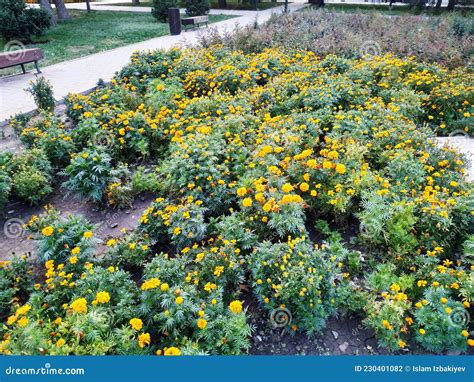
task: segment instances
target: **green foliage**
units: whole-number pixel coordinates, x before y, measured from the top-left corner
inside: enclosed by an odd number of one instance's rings
[[[10,261],[6,261],[0,262],[0,317],[4,317],[10,313],[13,306],[19,301],[24,301],[27,297],[30,290],[33,284],[33,279],[31,271],[31,265],[26,256],[16,257],[16,256]]]
[[[24,0],[0,0],[0,35],[7,40],[18,39],[26,43],[30,43],[33,36],[40,36],[44,34],[51,25],[51,17],[49,13],[42,9],[36,9],[27,7]]]
[[[331,246],[323,246],[318,250],[311,242],[304,238],[297,238],[284,243],[273,244],[266,242],[258,245],[250,256],[249,265],[252,275],[251,282],[256,294],[267,310],[272,311],[282,306],[288,309],[292,316],[292,330],[305,330],[310,334],[324,330],[328,317],[337,312],[336,302],[337,294],[335,281],[342,278],[340,267],[342,259],[339,252],[332,252]]]
[[[54,111],[55,103],[52,87],[49,81],[43,77],[40,77],[35,81],[30,82],[30,87],[26,90],[31,93],[39,110],[50,111]]]
[[[108,182],[112,175],[111,158],[101,146],[85,150],[72,156],[71,162],[62,173],[69,178],[62,185],[71,192],[75,192],[85,198],[98,202],[102,200],[103,194]]]
[[[175,0],[153,0],[152,3],[152,12],[151,10],[152,15],[156,18],[158,22],[167,22],[168,18],[168,8],[172,8],[177,6],[177,1]]]
[[[139,230],[149,236],[150,240],[155,243],[162,243],[171,242],[178,250],[204,238],[207,230],[207,226],[204,220],[204,214],[206,209],[202,207],[202,201],[189,197],[178,204],[174,205],[164,198],[157,198],[144,213],[140,220]]]
[[[442,288],[427,288],[424,293],[424,298],[421,302],[420,306],[415,310],[415,340],[428,351],[439,353],[445,351],[466,351],[467,348],[466,339],[469,335],[468,329],[468,320],[469,314],[461,302],[449,298],[449,293]]]
[[[47,195],[52,192],[51,181],[51,166],[49,161],[44,152],[39,149],[33,149],[17,156],[12,157],[10,165],[12,184],[12,190],[13,194],[33,204],[37,204]]]
[[[210,8],[209,0],[186,0],[185,2],[186,14],[191,17],[205,15],[209,12]]]
[[[98,240],[91,236],[90,238],[85,232],[92,232],[95,226],[80,215],[61,218],[56,210],[49,208],[46,212],[38,217],[35,216],[28,224],[30,231],[38,235],[38,253],[39,261],[42,262],[49,260],[64,262],[75,256],[77,257],[78,264],[83,264],[88,261],[94,250],[97,244]]]

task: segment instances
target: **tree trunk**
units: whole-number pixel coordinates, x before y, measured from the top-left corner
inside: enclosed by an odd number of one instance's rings
[[[64,3],[64,0],[53,0],[53,1],[55,5],[58,18],[59,22],[60,21],[68,20],[70,17],[67,9]]]
[[[90,13],[91,11],[90,0],[86,0],[86,7],[87,13]]]
[[[435,7],[436,9],[440,9],[442,4],[442,0],[437,0],[436,3]]]
[[[450,11],[454,10],[456,2],[456,0],[448,0],[447,10],[451,10]]]
[[[137,6],[140,4],[140,0],[132,0],[132,5]]]
[[[218,4],[220,9],[225,8],[227,8],[227,4],[226,0],[218,0]]]
[[[55,26],[57,22],[55,14],[54,15],[50,2],[49,4],[49,0],[39,0],[39,4],[41,8],[47,11],[51,16],[51,25],[54,26]]]

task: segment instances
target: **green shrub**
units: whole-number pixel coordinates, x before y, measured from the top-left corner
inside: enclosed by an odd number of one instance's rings
[[[103,148],[99,147],[85,150],[72,156],[71,162],[62,173],[68,177],[67,181],[62,184],[71,192],[76,192],[83,197],[98,202],[102,200],[104,191],[111,177],[112,168],[110,156],[105,152]]]
[[[53,191],[51,184],[51,164],[43,151],[35,148],[20,155],[12,158],[11,165],[11,174],[13,189],[13,193],[19,197],[33,204],[39,203],[45,196]]]
[[[30,43],[32,40],[32,36],[42,36],[51,25],[51,16],[46,10],[40,9],[35,9],[27,7],[24,0],[0,0],[0,35],[7,40],[18,39],[26,43]]]
[[[52,111],[54,110],[55,102],[52,88],[50,82],[43,77],[39,77],[35,82],[33,81],[30,82],[30,87],[26,90],[32,94],[34,99],[35,103],[39,110]]]
[[[186,0],[185,2],[186,14],[191,17],[205,15],[209,12],[210,7],[209,0]]]
[[[47,209],[45,213],[39,216],[34,216],[28,224],[29,230],[38,235],[38,254],[39,260],[43,262],[51,260],[54,262],[69,262],[78,266],[82,265],[89,260],[98,242],[92,233],[96,225],[91,224],[82,215],[74,216],[70,215],[64,218],[60,218],[58,212],[53,209]]]
[[[176,7],[177,5],[177,1],[175,0],[153,0],[151,14],[160,22],[167,22],[168,18],[168,8]]]
[[[53,191],[52,187],[50,185],[50,180],[48,175],[33,167],[32,167],[16,173],[13,176],[13,182],[14,192],[21,198],[28,201],[33,204],[37,204],[47,195]]]
[[[291,239],[286,243],[273,244],[266,242],[259,244],[250,256],[248,263],[252,275],[251,283],[256,294],[267,310],[275,312],[282,307],[288,310],[291,316],[286,318],[293,331],[303,330],[310,334],[324,330],[328,317],[336,312],[336,304],[337,294],[335,280],[342,277],[340,269],[342,259],[339,253],[333,252],[330,246],[320,250],[315,248],[314,244],[302,236],[301,238]]]

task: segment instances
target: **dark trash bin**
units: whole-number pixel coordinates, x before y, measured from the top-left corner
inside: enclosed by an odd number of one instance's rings
[[[178,35],[181,33],[181,29],[180,18],[179,8],[169,8],[168,11],[168,18],[170,30],[170,34],[173,35]]]

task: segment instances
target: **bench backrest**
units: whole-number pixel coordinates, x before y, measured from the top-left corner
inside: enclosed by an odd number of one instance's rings
[[[24,63],[36,61],[43,59],[43,52],[37,48],[20,50],[0,53],[0,68],[5,68],[10,66],[17,65]]]
[[[208,16],[196,16],[194,17],[195,23],[201,23],[208,22]]]

